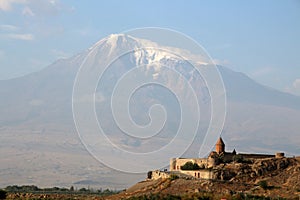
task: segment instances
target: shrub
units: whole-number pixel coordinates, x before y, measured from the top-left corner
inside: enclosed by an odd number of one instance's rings
[[[259,186],[265,190],[269,188],[268,187],[267,181],[263,180],[264,181],[260,181],[258,184]]]
[[[233,157],[233,161],[238,163],[242,163],[244,160],[243,156],[239,155],[234,155]]]
[[[175,174],[171,174],[170,176],[170,180],[174,180],[179,178],[179,176]]]

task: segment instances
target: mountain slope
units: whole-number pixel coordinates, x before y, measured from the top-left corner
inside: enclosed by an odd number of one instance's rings
[[[299,97],[288,93],[281,92],[266,86],[261,85],[254,81],[244,74],[235,72],[221,66],[218,66],[219,69],[226,87],[227,92],[227,96],[230,100],[238,102],[253,103],[268,105],[272,105],[280,107],[286,107],[299,110],[300,108]]]

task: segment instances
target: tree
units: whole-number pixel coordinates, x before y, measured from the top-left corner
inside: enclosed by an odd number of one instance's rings
[[[88,192],[89,192],[89,189],[84,188],[80,188],[79,191],[80,192],[85,192],[83,193]]]
[[[197,163],[189,162],[191,161],[187,162],[182,166],[181,165],[181,170],[199,170],[200,168],[198,164]]]
[[[6,191],[2,190],[0,190],[0,199],[6,199],[7,193]]]

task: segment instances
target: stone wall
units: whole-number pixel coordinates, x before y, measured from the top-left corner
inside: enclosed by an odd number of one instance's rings
[[[151,179],[156,180],[161,178],[166,179],[164,178],[169,178],[170,176],[170,174],[171,173],[158,170],[154,170],[156,171],[152,171],[152,175]]]
[[[214,172],[213,170],[209,170],[203,169],[205,170],[182,170],[179,172],[187,175],[192,176],[197,179],[214,179]]]
[[[161,179],[165,179],[170,178],[171,174],[177,175],[178,177],[185,178],[189,178],[187,177],[198,179],[214,179],[214,171],[212,170],[206,169],[202,169],[200,170],[183,170],[171,172],[167,172],[158,170],[152,171],[152,174],[151,179],[154,180]]]

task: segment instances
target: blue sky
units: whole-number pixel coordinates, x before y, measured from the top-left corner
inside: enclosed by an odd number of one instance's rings
[[[163,1],[159,0],[145,1],[133,0],[129,1],[65,0],[0,0],[0,79],[7,79],[21,76],[42,69],[59,58],[64,58],[82,52],[100,39],[112,33],[118,33],[130,29],[142,27],[160,27],[173,29],[188,35],[193,38],[202,45],[216,62],[234,70],[246,73],[250,77],[263,84],[284,91],[300,95],[300,0],[230,1],[179,1],[175,0]]]

